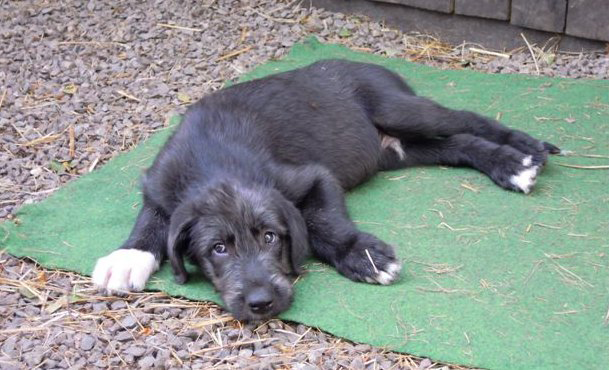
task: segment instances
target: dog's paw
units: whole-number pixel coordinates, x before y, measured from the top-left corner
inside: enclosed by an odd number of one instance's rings
[[[522,165],[523,169],[521,169],[515,174],[511,175],[510,180],[509,180],[513,187],[517,190],[527,194],[532,190],[536,182],[536,179],[539,172],[539,165],[533,165],[532,158],[530,155],[522,159]]]
[[[142,291],[151,274],[157,270],[159,266],[159,262],[152,253],[135,249],[119,249],[104,257],[98,259],[92,275],[92,279],[95,286],[102,291],[108,294],[122,295],[132,291]]]
[[[393,283],[399,278],[401,269],[401,264],[395,257],[394,248],[370,234],[364,233],[358,234],[357,239],[343,259],[337,263],[337,270],[344,275],[352,280],[376,284],[388,285]]]
[[[397,261],[389,263],[380,270],[377,269],[372,276],[366,276],[365,281],[369,283],[374,284],[388,285],[393,283],[399,278],[401,270],[401,263]]]
[[[531,192],[536,183],[537,177],[542,167],[535,160],[533,156],[524,154],[509,146],[502,146],[496,154],[494,162],[494,167],[490,174],[491,179],[498,185],[506,189],[524,193],[527,194]]]

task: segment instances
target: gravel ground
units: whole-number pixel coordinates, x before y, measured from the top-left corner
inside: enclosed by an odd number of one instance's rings
[[[482,46],[466,44],[453,47],[427,35],[402,33],[366,19],[299,6],[297,1],[168,1],[132,3],[105,1],[78,2],[0,1],[0,219],[11,219],[20,204],[35,202],[49,195],[62,184],[90,171],[165,126],[171,114],[183,111],[188,102],[217,89],[260,63],[283,56],[293,44],[315,34],[323,42],[342,43],[359,50],[410,60],[442,68],[473,69],[495,73],[526,73],[575,78],[609,78],[609,59],[605,53],[557,54],[551,43],[504,52],[509,59],[471,51]],[[156,293],[135,294],[125,299],[95,296],[87,277],[42,269],[30,261],[17,260],[3,253],[0,264],[0,368],[180,367],[191,368],[229,367],[338,368],[442,368],[451,366],[347,342],[310,327],[276,320],[255,324],[242,324],[233,320],[214,304],[179,300]]]
[[[187,301],[168,297],[161,293],[149,293],[133,294],[126,298],[98,297],[88,279],[74,274],[40,269],[35,264],[3,255],[0,258],[0,317],[0,368],[88,368],[128,367],[189,368],[199,369],[222,368],[262,368],[327,369],[346,368],[350,369],[449,368],[445,365],[435,364],[428,360],[390,352],[363,344],[354,344],[301,324],[283,322],[279,320],[244,324],[233,319],[217,306],[211,303]]]

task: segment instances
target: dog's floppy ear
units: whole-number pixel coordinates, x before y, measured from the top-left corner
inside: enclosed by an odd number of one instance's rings
[[[172,267],[175,280],[177,283],[182,284],[186,282],[188,278],[188,274],[185,268],[184,261],[184,254],[190,241],[190,237],[189,232],[195,221],[196,216],[193,207],[189,204],[183,203],[171,214],[167,245],[167,255]]]
[[[283,263],[291,268],[292,272],[297,275],[302,273],[302,264],[309,254],[309,248],[308,235],[306,225],[300,211],[289,200],[285,200],[282,209],[289,231],[290,243],[289,247],[283,251]]]

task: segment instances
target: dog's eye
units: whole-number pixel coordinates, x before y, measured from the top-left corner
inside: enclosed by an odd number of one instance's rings
[[[265,241],[267,244],[271,244],[275,242],[277,240],[277,236],[275,233],[271,232],[266,232],[264,235]]]
[[[226,246],[222,243],[218,243],[213,246],[213,250],[216,254],[220,254],[220,255],[228,253],[227,252]]]

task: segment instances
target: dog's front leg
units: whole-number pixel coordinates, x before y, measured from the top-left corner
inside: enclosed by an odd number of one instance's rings
[[[326,169],[320,166],[311,165],[282,170],[283,183],[289,190],[288,197],[294,199],[304,217],[307,227],[311,249],[316,256],[332,265],[343,275],[353,280],[381,284],[390,284],[397,280],[402,266],[396,258],[394,248],[371,234],[359,231],[348,217],[343,191],[334,176]]]
[[[125,294],[131,291],[141,291],[152,273],[156,271],[165,255],[168,227],[168,217],[160,210],[152,206],[145,200],[128,240],[118,249],[106,256],[98,259],[91,278],[96,287],[108,294]]]

